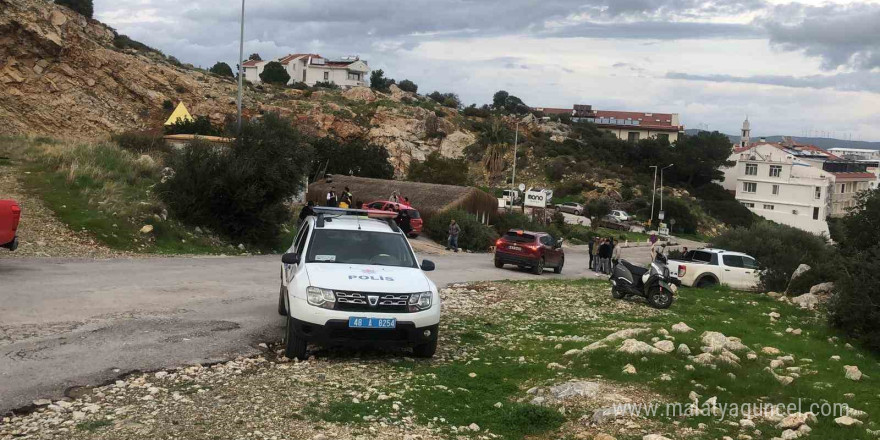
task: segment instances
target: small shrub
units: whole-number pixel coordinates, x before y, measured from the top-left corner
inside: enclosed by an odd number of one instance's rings
[[[388,92],[391,85],[396,82],[392,79],[384,77],[384,72],[382,69],[372,70],[370,77],[370,87],[375,90],[383,92]]]
[[[156,152],[166,153],[171,150],[165,143],[161,135],[148,132],[129,131],[112,135],[111,140],[123,149],[134,153],[145,154]]]
[[[476,104],[471,104],[471,105],[463,109],[462,113],[464,116],[486,118],[491,116],[491,112],[489,108],[485,105],[481,107],[476,107]]]
[[[183,64],[176,57],[172,56],[167,56],[167,61],[171,64],[177,67],[183,67]],[[183,92],[178,92],[181,93]]]
[[[55,3],[61,5],[65,6],[82,15],[88,18],[92,18],[94,9],[93,0],[55,0]]]
[[[418,87],[415,83],[410,80],[406,79],[404,79],[397,84],[399,88],[403,91],[414,93],[417,93]]]
[[[336,83],[328,81],[322,81],[320,82],[316,82],[314,86],[316,88],[335,89],[339,89],[339,87]]]
[[[212,73],[220,76],[225,77],[233,78],[234,76],[233,72],[231,68],[227,63],[223,62],[217,62],[208,70]]]
[[[172,101],[167,99],[163,101],[162,106],[163,110],[170,111],[174,110],[174,105]]]
[[[179,119],[173,124],[164,126],[165,132],[167,134],[188,134],[208,136],[220,136],[223,134],[221,128],[213,125],[208,117],[204,116],[198,116],[194,119]]]
[[[139,51],[148,52],[160,53],[159,51],[138,41],[132,39],[126,35],[116,34],[113,41],[114,46],[120,49],[131,49]]]
[[[486,251],[493,245],[499,235],[490,227],[481,223],[472,214],[459,210],[453,210],[435,214],[430,217],[425,226],[426,234],[431,238],[439,243],[443,244],[447,243],[450,220],[455,219],[461,229],[458,242],[459,247],[466,250],[482,252]]]
[[[410,166],[407,176],[408,180],[420,182],[466,186],[470,184],[470,179],[468,175],[468,162],[463,158],[446,158],[442,156],[436,151],[429,154],[425,161],[413,161]]]
[[[520,229],[538,232],[546,232],[547,227],[540,222],[535,222],[528,216],[519,212],[513,211],[509,211],[499,215],[493,226],[496,232],[501,235],[512,229]]]
[[[826,245],[823,238],[799,229],[766,221],[760,221],[747,228],[741,227],[733,228],[713,239],[711,247],[746,253],[754,257],[762,269],[761,281],[765,289],[782,292],[786,289],[792,274],[800,264],[804,263],[816,268],[815,274],[825,275],[831,282],[835,276],[834,271],[817,269],[836,260],[834,250]]]

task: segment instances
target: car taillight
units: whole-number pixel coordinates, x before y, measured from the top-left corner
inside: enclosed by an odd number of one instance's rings
[[[686,272],[686,266],[682,265],[679,265],[678,268],[678,276],[679,278],[683,278],[685,276]]]
[[[495,246],[496,248],[500,247],[503,243],[503,239],[498,239],[497,241],[496,239]]]

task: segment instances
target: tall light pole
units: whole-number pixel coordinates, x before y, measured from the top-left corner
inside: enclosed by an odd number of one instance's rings
[[[515,180],[516,166],[517,156],[518,134],[518,130],[519,120],[517,120],[516,125],[515,134],[514,155],[512,177],[512,190],[510,194],[510,210],[513,211],[513,207],[514,203],[513,196],[516,190]]]
[[[674,164],[670,164],[660,170],[660,210],[662,213],[663,209],[663,171],[673,166],[674,166]]]
[[[654,168],[654,181],[652,195],[651,212],[651,216],[649,220],[649,225],[653,227],[653,223],[654,207],[656,194],[657,174],[658,166],[649,166],[649,168]]]
[[[244,27],[245,0],[242,0],[241,20],[240,27],[240,53],[238,67],[238,80],[237,103],[237,133],[240,138],[242,123],[242,99],[243,77],[243,49]]]

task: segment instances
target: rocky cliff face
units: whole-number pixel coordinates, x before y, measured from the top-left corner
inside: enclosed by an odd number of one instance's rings
[[[234,109],[234,86],[232,82],[210,75],[173,66],[154,54],[121,51],[113,46],[114,31],[96,20],[90,20],[66,8],[41,0],[0,0],[0,82],[4,91],[0,96],[0,117],[4,122],[3,131],[13,134],[35,133],[60,136],[93,137],[120,130],[146,128],[161,122],[163,100],[186,101],[193,113],[219,116]]]
[[[36,134],[60,137],[94,138],[121,131],[159,128],[167,113],[162,107],[163,101],[184,102],[193,114],[209,116],[215,123],[235,111],[236,84],[231,80],[193,69],[173,65],[158,53],[121,49],[114,46],[115,31],[95,20],[90,20],[68,9],[43,0],[0,0],[0,104],[1,134]],[[463,148],[475,141],[475,136],[455,123],[453,117],[438,117],[425,98],[393,88],[389,94],[377,93],[367,88],[309,93],[294,89],[255,86],[247,88],[244,101],[245,113],[253,115],[273,110],[310,125],[321,135],[335,135],[345,139],[361,136],[387,148],[398,174],[403,174],[412,160],[421,160],[433,151],[452,157],[460,155]]]

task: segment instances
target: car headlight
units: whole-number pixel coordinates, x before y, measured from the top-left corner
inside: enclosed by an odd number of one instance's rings
[[[410,296],[408,304],[408,310],[411,312],[415,312],[429,309],[432,305],[432,299],[433,295],[431,291],[425,292],[415,293]]]
[[[324,308],[331,309],[335,308],[335,295],[333,291],[329,289],[324,289],[311,286],[307,288],[307,302],[311,305]]]

